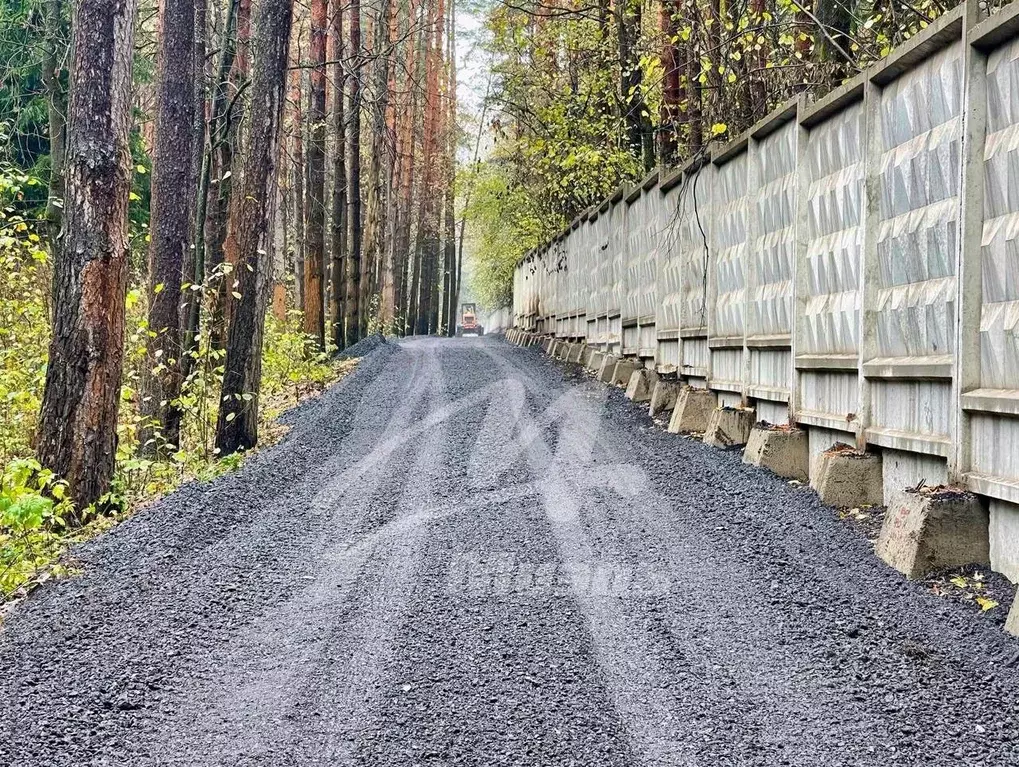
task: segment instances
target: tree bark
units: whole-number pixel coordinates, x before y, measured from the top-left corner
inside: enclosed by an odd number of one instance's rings
[[[224,346],[224,318],[229,292],[227,288],[232,279],[224,273],[226,230],[233,184],[235,148],[239,139],[237,126],[241,116],[241,106],[237,91],[240,83],[247,75],[247,38],[250,28],[247,13],[250,7],[247,0],[231,0],[228,16],[229,23],[224,34],[222,66],[214,97],[213,114],[215,132],[211,134],[212,156],[210,183],[215,189],[206,224],[207,270],[214,275],[224,275],[216,282],[210,314],[210,344],[218,350]]]
[[[343,9],[338,1],[334,6],[331,37],[333,44],[333,90],[332,94],[333,168],[334,185],[333,190],[330,247],[330,294],[331,336],[333,345],[339,349],[343,349],[345,330],[344,308],[346,303],[347,194],[346,161],[346,133],[344,104],[346,79],[343,67],[345,45],[343,37]]]
[[[45,0],[44,6],[46,39],[46,53],[42,70],[43,81],[47,96],[50,172],[47,212],[51,243],[55,243],[60,231],[64,190],[64,171],[66,136],[66,123],[65,119],[66,97],[60,76],[60,58],[66,51],[66,36],[63,21],[63,0]]]
[[[347,315],[345,347],[357,342],[361,338],[362,314],[365,308],[360,305],[361,279],[362,222],[361,217],[361,167],[360,144],[361,122],[361,80],[363,65],[361,46],[361,0],[351,0],[350,42],[353,71],[350,83],[349,110],[350,114],[349,151],[350,170],[348,187],[350,218],[350,254],[348,259],[347,304]]]
[[[620,70],[620,83],[622,114],[626,128],[628,149],[634,157],[642,161],[645,171],[649,171],[654,165],[654,151],[649,119],[643,93],[643,78],[636,45],[642,22],[640,0],[621,0],[616,6],[616,15]]]
[[[195,0],[163,0],[161,6],[154,147],[149,250],[148,373],[143,379],[142,415],[149,421],[140,432],[142,453],[154,454],[164,447],[171,450],[179,448],[182,411],[175,402],[181,395],[182,376],[181,286],[190,245],[196,189],[194,183],[195,75],[194,66]]]
[[[64,231],[57,247],[53,288],[54,322],[37,437],[39,462],[67,480],[71,497],[80,510],[100,499],[109,489],[115,465],[118,415],[122,373],[128,245],[127,212],[132,175],[129,136],[131,112],[131,83],[136,6],[135,0],[80,0],[75,7],[70,83],[69,126],[65,172]]]
[[[386,234],[389,224],[389,203],[393,166],[393,156],[388,123],[390,71],[391,59],[388,51],[391,31],[391,0],[381,0],[373,37],[375,42],[374,101],[372,105],[371,140],[369,159],[365,262],[366,269],[362,274],[361,315],[362,335],[367,331],[369,301],[376,283],[381,285],[381,301],[378,318],[386,332],[390,332],[393,318],[392,293],[392,252],[388,245]]]
[[[661,0],[659,7],[659,23],[662,40],[662,48],[661,61],[664,73],[663,88],[663,95],[660,113],[660,153],[662,164],[667,166],[675,163],[677,156],[677,143],[679,108],[681,97],[680,70],[676,40],[678,32],[676,20],[677,6],[676,0]]]
[[[325,350],[325,332],[323,298],[323,285],[325,261],[325,163],[326,141],[326,60],[327,0],[311,0],[311,87],[308,117],[310,136],[308,152],[308,186],[307,193],[308,215],[306,230],[307,243],[304,276],[305,309],[304,318],[304,332],[314,338],[319,351]]]
[[[293,105],[292,139],[293,143],[292,191],[291,198],[295,233],[294,252],[294,266],[298,308],[303,312],[306,310],[306,264],[307,240],[305,236],[306,205],[305,182],[305,161],[303,136],[304,126],[302,94],[302,69],[293,69],[291,75],[291,101]]]
[[[208,153],[208,88],[211,73],[207,58],[208,13],[207,0],[194,0],[194,44],[192,62],[195,78],[193,119],[194,123],[194,137],[192,149],[191,185],[195,198],[191,208],[192,215],[188,250],[185,257],[184,278],[198,287],[204,282],[204,238],[201,233],[206,206],[200,195],[207,194],[208,184],[205,174],[205,164]],[[194,367],[200,327],[201,291],[191,289],[186,292],[182,317],[184,338],[182,342],[184,351],[181,362],[181,380],[185,386]]]
[[[418,261],[417,271],[418,293],[415,332],[421,336],[430,333],[433,311],[433,286],[437,245],[435,241],[438,228],[435,215],[436,207],[434,203],[435,165],[435,151],[439,110],[438,70],[440,63],[436,50],[441,50],[441,27],[440,15],[430,7],[427,12],[425,55],[425,91],[422,139],[422,181],[419,205],[415,250]]]
[[[450,0],[447,37],[449,51],[447,65],[447,86],[446,139],[444,165],[445,169],[444,230],[444,306],[443,315],[444,331],[447,336],[454,336],[456,327],[456,298],[458,291],[456,268],[456,244],[454,187],[455,187],[457,137],[456,132],[456,86],[455,29],[454,25],[455,11],[454,0]]]
[[[238,258],[237,290],[240,294],[231,314],[217,427],[216,444],[221,456],[254,447],[257,442],[262,343],[272,264],[270,253],[273,246],[274,206],[276,202],[277,164],[286,81],[289,39],[292,20],[292,0],[262,0],[258,7],[254,41],[255,55],[251,89],[251,107],[238,204],[232,210],[228,235],[231,249]]]

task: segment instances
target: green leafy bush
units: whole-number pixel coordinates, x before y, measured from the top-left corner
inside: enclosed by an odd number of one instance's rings
[[[10,595],[35,578],[41,570],[52,563],[67,544],[66,538],[68,521],[74,516],[73,508],[65,496],[66,485],[32,459],[23,458],[11,461],[4,467],[0,476],[0,599]]]

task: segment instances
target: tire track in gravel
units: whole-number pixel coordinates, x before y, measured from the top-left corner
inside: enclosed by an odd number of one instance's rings
[[[402,350],[401,356],[410,358],[413,370],[382,430],[364,429],[346,452],[352,461],[331,460],[328,465],[339,474],[325,477],[308,507],[325,520],[329,534],[310,549],[292,552],[310,563],[304,584],[296,593],[237,637],[216,664],[224,670],[199,695],[203,717],[189,716],[170,730],[181,733],[166,749],[171,753],[182,753],[188,743],[204,742],[203,757],[194,764],[231,765],[291,763],[341,765],[351,763],[345,732],[357,723],[361,706],[369,697],[372,673],[386,649],[386,639],[399,615],[397,596],[413,574],[413,552],[423,531],[414,505],[405,505],[408,491],[398,492],[410,475],[425,478],[425,489],[436,440],[403,440],[409,425],[435,408],[439,369],[436,358],[425,350]],[[337,681],[347,695],[329,698],[329,706],[315,705],[325,679]],[[330,712],[311,721],[301,717],[302,709]],[[365,406],[384,412],[377,401]]]
[[[634,439],[634,429],[606,428],[596,440],[592,435],[608,418],[591,419],[586,438],[603,452],[603,470],[611,470],[613,457],[637,453],[654,476],[657,492],[644,492],[630,508],[598,503],[584,525],[604,545],[645,557],[650,549],[674,577],[672,593],[644,613],[665,640],[684,650],[684,665],[671,670],[680,685],[684,666],[693,656],[693,681],[713,671],[699,704],[710,703],[690,721],[704,721],[703,756],[705,764],[946,764],[1013,764],[1019,751],[1016,745],[1017,676],[999,663],[1008,642],[995,628],[982,632],[988,654],[976,654],[969,636],[978,632],[977,619],[905,582],[885,568],[806,491],[793,491],[781,481],[701,445],[656,432]],[[525,355],[547,369],[549,364],[536,355],[501,347],[492,355]],[[528,385],[545,392],[549,383],[524,375]],[[624,401],[608,411],[637,412],[638,407]],[[735,533],[711,525],[712,516],[731,526]],[[796,521],[776,531],[775,519]],[[755,498],[743,491],[750,476]],[[670,453],[681,461],[661,466]],[[664,479],[676,490],[662,495]],[[649,422],[645,414],[626,426]],[[945,617],[959,633],[946,632]],[[932,734],[926,722],[940,722]],[[790,587],[803,591],[789,598]]]
[[[629,453],[613,434],[605,432],[601,406],[608,390],[585,385],[564,395],[556,410],[568,417],[561,426],[560,449],[554,454],[538,440],[529,442],[531,458],[554,479],[548,509],[564,509],[561,531],[564,545],[582,559],[601,558],[646,566],[651,551],[652,569],[668,582],[667,594],[652,590],[617,604],[626,619],[606,621],[611,625],[626,626],[645,636],[644,654],[665,658],[673,686],[697,691],[697,697],[679,701],[660,700],[655,715],[665,731],[671,728],[666,722],[711,722],[707,730],[724,735],[726,749],[756,748],[762,741],[784,742],[798,735],[816,707],[829,710],[838,702],[824,691],[780,688],[768,670],[786,663],[794,683],[811,669],[795,667],[795,658],[783,657],[748,668],[734,662],[746,649],[733,643],[740,635],[733,612],[720,612],[710,594],[730,593],[732,584],[723,577],[729,567],[712,555],[713,547],[686,525],[682,535],[663,536],[662,521],[674,517],[672,506],[654,491],[641,468],[617,464],[612,458]],[[631,487],[614,489],[584,483],[583,491],[562,478],[586,478],[598,471],[624,475]],[[762,647],[783,648],[783,624],[759,626],[754,641]],[[667,739],[659,748],[643,747],[651,763],[679,764],[673,744]],[[687,755],[685,763],[727,764],[721,754]],[[740,594],[743,606],[766,612],[767,604],[751,592]],[[863,712],[851,703],[842,705],[839,716],[852,722],[861,720]],[[760,690],[771,687],[767,708],[760,705]],[[536,389],[535,381],[525,374],[522,384]],[[620,489],[634,502],[619,504]],[[632,721],[647,721],[637,710]],[[638,519],[640,536],[631,528]],[[782,712],[778,718],[768,715],[773,710]],[[668,547],[653,544],[668,539]]]
[[[505,461],[509,427],[505,399],[507,392],[482,353],[467,344],[446,348],[443,377],[449,386],[446,399],[463,405],[449,421],[447,480],[455,513],[437,518],[413,598],[416,610],[403,635],[404,648],[387,675],[392,683],[379,728],[363,737],[358,762],[370,765],[452,764],[489,765],[624,765],[634,763],[621,726],[602,685],[577,605],[566,589],[549,589],[557,564],[546,520],[538,507],[529,475],[514,483],[488,483],[487,457]],[[503,582],[500,565],[513,566],[519,562],[531,563],[530,577]],[[484,429],[492,420],[505,422],[507,429]]]
[[[280,445],[250,458],[239,472],[202,487],[193,483],[81,550],[88,567],[85,577],[50,586],[47,605],[30,600],[9,623],[0,639],[0,652],[7,674],[0,676],[0,693],[20,704],[13,717],[0,717],[0,764],[10,755],[15,763],[76,764],[103,763],[101,746],[111,739],[117,753],[135,749],[146,757],[150,747],[144,734],[165,725],[165,712],[174,706],[187,714],[188,687],[216,677],[215,653],[228,643],[226,639],[304,585],[302,573],[308,566],[306,548],[330,521],[321,514],[308,514],[318,483],[306,479],[322,471],[322,456],[339,454],[352,464],[378,436],[392,412],[378,401],[415,402],[415,390],[405,374],[409,366],[396,346],[377,351],[319,402],[310,402],[295,416],[296,428]],[[99,741],[100,748],[77,747],[70,734],[84,722],[94,722],[84,743]],[[340,423],[323,429],[323,410],[340,418]],[[341,437],[339,446],[322,438],[322,431]],[[346,441],[352,417],[361,425]],[[128,744],[111,738],[121,729]]]

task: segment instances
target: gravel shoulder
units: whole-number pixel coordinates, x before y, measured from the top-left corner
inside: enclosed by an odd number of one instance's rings
[[[0,764],[31,765],[740,765],[975,765],[1003,767],[1019,764],[1019,647],[993,620],[904,579],[874,558],[866,539],[808,492],[740,462],[739,456],[666,434],[617,390],[607,389],[527,349],[485,339],[417,339],[377,345],[341,383],[285,416],[293,428],[280,443],[253,456],[235,474],[182,488],[76,552],[83,575],[43,586],[15,611],[0,633]]]

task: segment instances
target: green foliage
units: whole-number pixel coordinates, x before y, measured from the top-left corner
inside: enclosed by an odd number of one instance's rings
[[[9,168],[0,170],[0,301],[0,466],[16,456],[31,454],[30,440],[35,428],[45,373],[46,353],[49,337],[49,318],[48,303],[50,276],[48,260],[39,238],[18,211],[25,189],[34,189],[39,183],[30,177],[15,172]]]
[[[66,546],[65,527],[74,510],[66,498],[66,485],[32,459],[16,459],[8,463],[0,471],[0,600],[10,595],[36,576],[41,569],[53,561]]]
[[[519,185],[512,186],[504,174],[507,168],[505,164],[485,163],[470,177],[462,179],[462,184],[471,184],[471,197],[465,213],[471,229],[474,250],[472,288],[480,304],[489,309],[504,306],[511,300],[513,270],[520,257],[551,233],[525,188]]]

